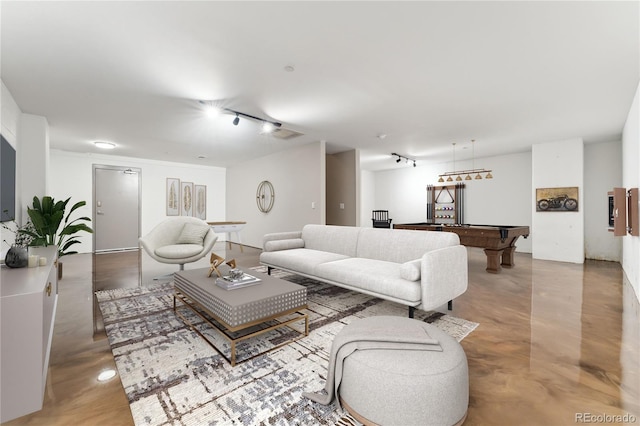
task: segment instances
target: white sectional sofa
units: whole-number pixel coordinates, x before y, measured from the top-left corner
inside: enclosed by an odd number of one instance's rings
[[[457,235],[452,233],[321,225],[305,225],[301,231],[266,234],[263,240],[263,251],[260,256],[260,262],[268,267],[269,273],[276,268],[356,291],[403,304],[409,306],[409,316],[413,317],[414,309],[431,310],[449,302],[449,310],[452,300],[466,291],[468,282],[467,250],[460,243]]]

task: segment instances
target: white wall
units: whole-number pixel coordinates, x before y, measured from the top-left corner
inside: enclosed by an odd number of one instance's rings
[[[360,201],[359,222],[359,226],[372,227],[371,212],[377,209],[375,201],[375,177],[376,173],[368,170],[360,170],[360,188],[359,197]]]
[[[306,223],[325,224],[325,184],[326,169],[325,142],[317,142],[294,148],[227,168],[227,221],[246,221],[247,224],[241,234],[243,243],[255,247],[262,247],[262,239],[265,233],[300,230]],[[268,213],[263,213],[258,210],[255,195],[259,183],[266,180],[273,184],[275,192],[275,200],[272,210]],[[315,208],[311,207],[315,202]]]
[[[28,114],[22,114],[20,118],[19,133],[19,140],[20,150],[17,156],[19,165],[16,172],[21,177],[21,193],[23,197],[23,210],[22,223],[27,221],[26,205],[31,205],[31,201],[34,195],[40,198],[49,192],[50,173],[49,126],[47,119],[45,117]]]
[[[142,202],[141,235],[148,233],[154,226],[167,217],[165,205],[166,199],[166,178],[175,178],[207,186],[207,221],[225,221],[226,203],[225,199],[226,177],[224,168],[158,161],[108,155],[83,154],[51,149],[51,178],[49,194],[57,200],[63,200],[71,196],[70,205],[83,200],[87,202],[86,206],[76,211],[73,215],[93,217],[93,193],[92,164],[134,167],[142,169],[141,178],[142,185],[141,192]],[[91,234],[81,233],[82,243],[73,247],[81,253],[91,252],[93,241]],[[221,234],[218,240],[224,240],[226,236]]]
[[[639,350],[638,335],[640,335],[640,325],[637,320],[640,307],[640,238],[627,235],[622,237],[623,253],[622,266],[629,284],[623,286],[623,310],[622,339],[620,361],[623,368],[632,374],[623,374],[621,387],[628,390],[626,394],[632,396],[625,406],[632,407],[637,407],[637,396],[640,389],[640,374],[637,367],[637,355]],[[622,142],[622,186],[626,188],[640,188],[640,89],[640,85],[636,91],[623,131]]]
[[[585,255],[584,246],[584,184],[583,172],[584,168],[584,144],[580,137],[572,140],[534,144],[532,148],[532,179],[533,179],[531,208],[533,216],[533,228],[535,233],[533,241],[533,257],[537,259],[583,263]],[[554,188],[556,187],[579,187],[578,210],[571,212],[536,212],[535,201],[536,188]]]
[[[475,159],[475,167],[493,170],[494,179],[488,179],[466,181],[464,214],[466,223],[476,224],[529,226],[532,232],[531,236],[526,239],[520,238],[516,244],[518,252],[531,252],[533,233],[531,225],[531,153],[516,154]],[[394,224],[417,222],[424,222],[426,218],[427,184],[443,185],[437,182],[438,174],[453,170],[450,163],[412,167],[403,167],[374,173],[374,205],[376,209],[384,209],[389,211]],[[455,170],[471,169],[472,165],[470,161],[458,161]]]
[[[640,188],[640,126],[639,89],[637,89],[624,128],[622,142],[623,161],[622,168],[623,172],[622,181],[622,186],[626,188]],[[637,298],[640,300],[640,238],[627,235],[628,236],[622,237],[623,253],[622,266],[635,292]]]
[[[614,237],[612,233],[608,231],[608,197],[607,193],[615,187],[620,187],[622,183],[622,145],[619,141],[603,143],[585,144],[584,149],[584,198],[582,205],[584,209],[585,231],[585,258],[590,259],[603,260],[620,262],[622,258],[622,243],[620,238]]]
[[[0,115],[1,129],[1,133],[12,146],[17,149],[17,138],[19,122],[19,119],[22,112],[9,91],[6,87],[3,82],[0,81],[1,85],[0,100],[0,107],[1,111]]]
[[[417,222],[424,222],[426,218],[426,205],[427,199],[426,186],[437,179],[438,170],[432,165],[412,167],[402,164],[393,169],[374,172],[374,183],[375,192],[374,201],[374,209],[388,210],[393,224]],[[369,210],[369,225],[371,225],[371,214]]]
[[[524,152],[515,154],[482,158],[475,161],[476,168],[480,167],[492,170],[493,179],[487,179],[466,181],[465,222],[471,224],[530,226],[530,235],[526,238],[519,238],[516,243],[518,252],[531,253],[532,242],[535,238],[535,231],[532,226],[531,209],[530,210],[531,195],[528,190],[531,186],[531,152]],[[465,168],[472,169],[471,164],[467,164]]]

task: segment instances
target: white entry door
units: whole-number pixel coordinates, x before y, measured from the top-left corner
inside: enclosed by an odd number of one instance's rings
[[[99,165],[93,165],[94,186],[93,211],[94,239],[94,252],[137,249],[140,230],[141,169],[136,168]]]

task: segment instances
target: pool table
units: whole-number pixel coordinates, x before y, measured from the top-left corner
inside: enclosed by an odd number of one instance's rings
[[[459,235],[461,245],[483,248],[487,258],[487,264],[486,271],[490,273],[499,273],[503,267],[508,268],[515,266],[514,261],[515,244],[519,236],[527,238],[529,234],[529,226],[502,226],[461,224],[457,225],[449,224],[409,223],[405,224],[395,224],[393,229],[402,229],[453,232]]]

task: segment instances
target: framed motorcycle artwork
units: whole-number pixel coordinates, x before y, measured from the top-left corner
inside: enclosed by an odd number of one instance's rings
[[[578,199],[579,187],[561,187],[557,188],[536,188],[536,212],[549,212],[553,211],[568,212],[573,212],[578,211]]]

